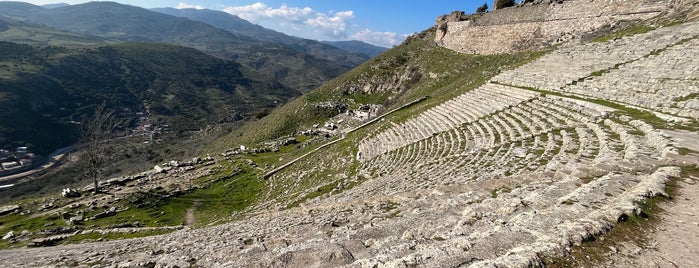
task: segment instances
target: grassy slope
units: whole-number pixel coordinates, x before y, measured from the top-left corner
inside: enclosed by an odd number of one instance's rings
[[[314,108],[312,104],[320,102],[335,102],[347,104],[351,107],[366,103],[385,104],[386,111],[425,96],[431,97],[409,113],[415,113],[461,94],[482,84],[501,70],[512,68],[536,57],[539,53],[521,53],[513,55],[500,55],[482,56],[461,54],[436,46],[431,40],[434,35],[433,30],[428,30],[335,79],[281,107],[262,119],[248,124],[226,136],[210,147],[211,151],[219,151],[231,147],[236,147],[239,143],[250,144],[286,135],[290,135],[299,130],[305,129],[316,123],[321,123],[334,116],[336,112]],[[392,77],[398,76],[407,70],[417,71],[419,80],[408,87],[387,92],[377,92],[370,94],[358,92],[347,93],[346,89],[352,85],[361,85],[366,80],[390,81]]]
[[[212,145],[209,149],[215,152],[230,148],[236,148],[238,144],[250,144],[285,135],[291,135],[294,131],[306,129],[315,123],[322,123],[335,114],[312,107],[312,103],[328,101],[345,103],[353,107],[360,103],[382,103],[387,105],[386,111],[428,95],[428,99],[410,107],[393,113],[382,122],[378,122],[347,135],[346,140],[333,145],[311,155],[274,176],[274,182],[265,194],[268,200],[261,200],[286,206],[294,206],[304,201],[327,193],[340,191],[337,185],[346,179],[355,176],[357,163],[352,159],[356,152],[356,147],[360,140],[383,128],[390,126],[390,122],[401,122],[427,109],[479,86],[502,70],[513,68],[533,59],[546,52],[529,52],[512,55],[497,55],[485,56],[460,54],[437,46],[431,41],[432,31],[428,31],[339,77],[281,107],[262,119],[248,124],[232,132]],[[368,77],[391,77],[407,69],[417,70],[422,74],[420,80],[407,89],[370,94],[356,93],[347,94],[345,90],[349,85],[356,84]],[[288,152],[281,161],[273,160],[268,164],[278,166],[306,152],[306,150]],[[345,189],[361,182],[361,178],[350,179],[350,185],[341,186]],[[328,140],[320,140],[310,146],[315,147]]]
[[[91,111],[90,106],[105,100],[109,107],[117,107],[119,114],[127,107],[132,113],[149,111],[153,122],[161,121],[172,126],[175,131],[200,128],[213,124],[232,122],[236,113],[251,116],[261,109],[272,108],[301,93],[268,79],[234,62],[219,59],[193,49],[163,44],[129,43],[106,46],[93,49],[69,49],[54,47],[36,47],[0,41],[0,48],[9,53],[0,57],[0,101],[0,146],[24,146],[28,143],[33,144],[42,154],[76,141],[75,133],[68,121],[81,121]],[[48,133],[45,128],[55,129],[54,133]]]
[[[257,142],[283,135],[287,135],[316,123],[325,121],[335,113],[313,108],[312,102],[333,101],[346,103],[352,107],[362,103],[384,103],[390,109],[427,95],[432,97],[422,102],[393,114],[384,122],[375,124],[348,135],[346,139],[313,154],[279,173],[270,180],[262,180],[261,176],[265,170],[270,170],[319,146],[328,141],[317,138],[302,142],[307,146],[297,147],[293,145],[280,148],[280,152],[245,155],[241,159],[222,162],[222,171],[199,179],[194,182],[208,185],[207,181],[215,181],[207,187],[175,197],[161,199],[158,192],[144,193],[143,200],[151,200],[139,207],[131,204],[129,209],[115,216],[86,223],[90,226],[107,226],[138,221],[147,226],[162,226],[183,224],[187,210],[194,210],[197,226],[236,218],[239,213],[251,208],[292,207],[317,197],[338,192],[361,183],[363,179],[355,176],[357,165],[353,158],[357,145],[362,138],[382,128],[391,121],[400,122],[422,111],[479,86],[501,70],[513,68],[534,58],[541,53],[524,53],[512,55],[477,56],[460,54],[435,46],[431,41],[434,32],[428,31],[402,45],[386,52],[375,59],[361,66],[315,90],[279,108],[260,120],[252,122],[230,133],[210,146],[208,150],[215,153],[241,143]],[[348,85],[360,84],[367,80],[386,81],[406,70],[418,71],[420,79],[406,87],[402,87],[386,92],[367,94],[346,91]],[[42,222],[50,221],[63,226],[62,219],[13,215],[0,217],[0,233],[21,229],[39,230],[43,228]],[[40,202],[30,200],[25,202],[27,207],[37,206]],[[249,159],[261,168],[254,168],[245,163]],[[0,241],[0,247],[16,246]],[[306,175],[298,176],[302,172]]]

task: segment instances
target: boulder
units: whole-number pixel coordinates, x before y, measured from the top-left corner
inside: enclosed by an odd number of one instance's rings
[[[9,231],[6,235],[1,238],[4,240],[8,240],[14,237],[15,235],[14,236],[14,231]]]
[[[8,206],[4,206],[0,207],[0,216],[16,212],[21,211],[21,207],[18,205],[6,205]]]
[[[68,198],[79,197],[80,195],[80,194],[77,190],[70,188],[66,188],[62,190],[62,196]]]

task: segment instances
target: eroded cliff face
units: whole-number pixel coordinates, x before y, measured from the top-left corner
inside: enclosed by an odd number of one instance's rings
[[[454,13],[439,17],[436,23],[437,31],[435,40],[439,45],[462,53],[481,54],[488,54],[511,53],[524,50],[541,48],[550,45],[561,43],[586,34],[614,26],[621,22],[648,20],[678,6],[683,2],[697,2],[695,1],[650,0],[633,1],[617,0],[568,0],[566,1],[536,1],[513,7],[501,9],[481,15],[466,16]]]
[[[381,74],[381,73],[363,76],[354,83],[348,84],[343,86],[345,94],[352,94],[360,92],[365,94],[386,93],[398,93],[407,89],[419,81],[422,76],[421,72],[416,68],[408,66],[403,66],[395,72]]]

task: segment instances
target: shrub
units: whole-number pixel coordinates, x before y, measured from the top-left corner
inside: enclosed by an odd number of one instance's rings
[[[488,3],[484,3],[483,5],[477,8],[476,12],[480,14],[485,13],[488,9],[489,8],[487,4]]]
[[[515,0],[495,0],[495,9],[500,9],[508,7],[511,7],[515,5]]]

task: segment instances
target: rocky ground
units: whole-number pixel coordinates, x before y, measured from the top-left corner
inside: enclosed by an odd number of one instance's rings
[[[619,241],[619,248],[613,248],[608,256],[609,260],[602,266],[611,267],[695,267],[699,261],[699,195],[699,177],[683,179],[678,182],[676,195],[670,200],[659,204],[659,222],[649,229],[639,231],[643,233],[644,238],[640,241]]]
[[[381,118],[385,127],[368,129],[357,145],[357,156],[335,156],[332,151],[310,157],[326,159],[310,163],[320,167],[332,161],[357,164],[357,174],[350,178],[327,176],[337,182],[339,188],[357,182],[354,187],[308,200],[296,208],[270,205],[241,220],[206,228],[181,230],[166,235],[127,240],[59,246],[51,249],[32,248],[0,251],[0,262],[12,266],[40,267],[63,266],[158,267],[480,267],[523,267],[547,265],[552,258],[566,258],[568,251],[587,259],[587,255],[575,253],[607,235],[616,242],[608,245],[603,260],[574,260],[574,266],[634,266],[685,267],[695,263],[698,229],[696,216],[697,166],[699,162],[696,107],[699,95],[698,41],[699,22],[664,27],[644,33],[599,43],[570,43],[525,66],[504,72],[482,86],[406,119]],[[639,224],[637,239],[613,239],[614,231],[646,214],[645,202],[670,195],[672,200],[658,204],[657,223]],[[283,187],[298,187],[310,171],[301,163],[267,177],[267,183],[278,183]],[[675,192],[665,186],[675,183]]]

